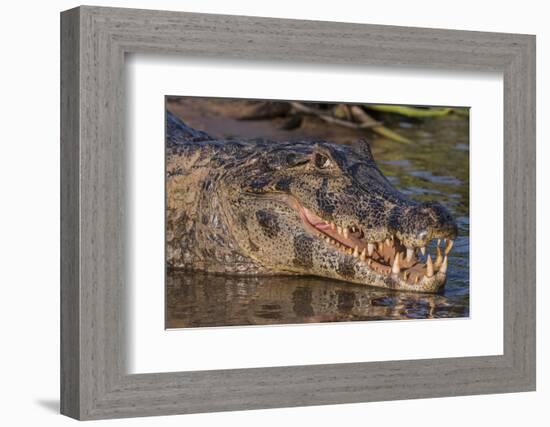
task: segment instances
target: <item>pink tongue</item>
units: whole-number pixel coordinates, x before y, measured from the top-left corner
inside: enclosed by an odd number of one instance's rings
[[[330,228],[330,225],[326,223],[318,223],[314,225],[316,228],[321,230],[325,230]]]
[[[330,228],[330,225],[326,222],[324,221],[312,212],[307,209],[308,208],[303,208],[304,213],[308,221],[315,227],[320,230],[325,230]]]
[[[322,221],[319,217],[312,212],[306,208],[303,208],[303,211],[306,217],[311,224],[315,224],[320,222],[321,221]]]

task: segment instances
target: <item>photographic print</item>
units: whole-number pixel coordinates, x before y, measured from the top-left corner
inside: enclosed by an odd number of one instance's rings
[[[165,328],[182,328],[469,317],[469,108],[462,106],[438,106],[336,103],[282,100],[221,99],[171,95],[165,97],[166,209],[166,253]]]

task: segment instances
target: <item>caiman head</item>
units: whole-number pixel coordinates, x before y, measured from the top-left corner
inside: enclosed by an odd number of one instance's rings
[[[435,292],[445,284],[448,268],[448,254],[457,235],[457,226],[451,214],[437,202],[420,203],[409,199],[390,184],[375,163],[368,144],[360,141],[354,145],[339,145],[322,141],[314,142],[260,143],[255,150],[248,149],[227,167],[223,165],[217,190],[218,198],[231,232],[242,253],[273,272],[313,275],[393,289],[427,292]],[[434,259],[425,249],[434,238],[437,242]]]

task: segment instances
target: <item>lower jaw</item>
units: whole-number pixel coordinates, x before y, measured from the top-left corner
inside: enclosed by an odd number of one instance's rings
[[[446,275],[440,275],[436,274],[430,278],[426,277],[415,284],[410,282],[401,280],[393,275],[390,276],[382,280],[380,284],[376,283],[372,285],[390,289],[402,291],[417,292],[434,293],[439,291],[444,286],[446,279]]]
[[[363,265],[355,263],[353,274],[349,274],[343,275],[336,271],[322,271],[314,272],[314,274],[324,277],[345,281],[355,284],[398,291],[424,293],[435,293],[439,291],[444,287],[446,280],[446,275],[436,273],[431,277],[425,277],[416,283],[412,283],[407,281],[402,280],[395,274],[383,275]]]

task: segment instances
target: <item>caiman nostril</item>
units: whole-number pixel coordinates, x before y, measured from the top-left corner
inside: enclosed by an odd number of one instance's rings
[[[455,239],[457,234],[457,226],[452,216],[447,209],[437,202],[426,202],[395,209],[390,218],[389,226],[394,230],[396,235],[407,248],[422,248],[428,244],[431,239],[439,238]]]

